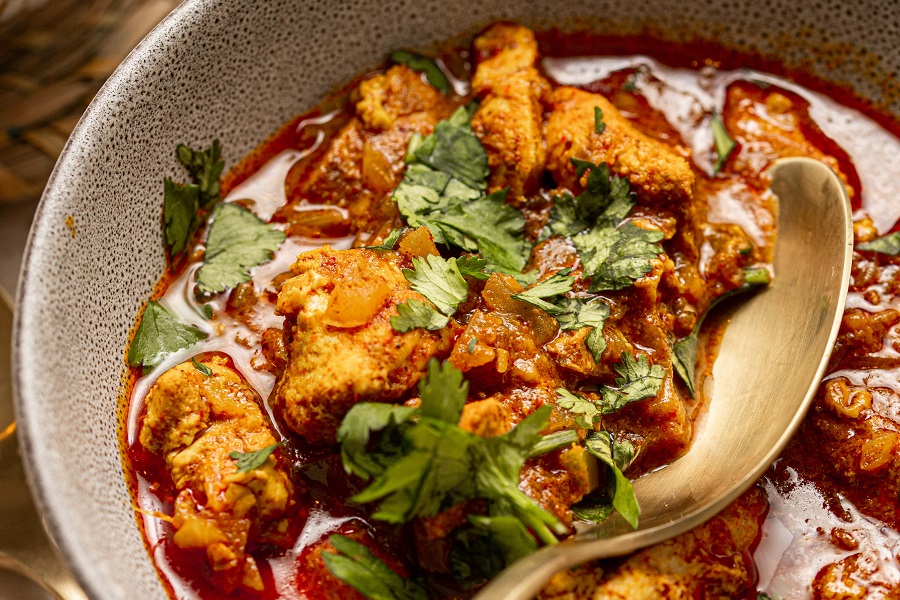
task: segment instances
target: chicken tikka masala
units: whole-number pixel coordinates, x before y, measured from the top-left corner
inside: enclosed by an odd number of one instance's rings
[[[900,235],[890,233],[900,207],[875,197],[884,178],[869,161],[856,166],[860,132],[898,149],[896,137],[856,110],[780,77],[681,57],[656,48],[673,67],[646,56],[626,56],[598,37],[542,33],[502,22],[433,58],[398,49],[384,69],[362,76],[317,109],[291,121],[226,174],[218,140],[203,151],[180,145],[175,154],[187,170],[181,181],[165,179],[164,232],[170,268],[136,328],[127,359],[132,372],[124,446],[139,522],[164,586],[173,598],[466,598],[514,560],[570,536],[578,525],[617,517],[637,527],[641,511],[629,481],[689,453],[723,322],[705,318],[720,301],[748,295],[771,281],[777,207],[767,169],[779,157],[810,155],[839,173],[854,204],[857,249],[847,310],[827,378],[800,433],[763,479],[719,515],[695,530],[622,559],[603,561],[556,575],[541,598],[900,597],[898,510],[900,427],[898,313]]]

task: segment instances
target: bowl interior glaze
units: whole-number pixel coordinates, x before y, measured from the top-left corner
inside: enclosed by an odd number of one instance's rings
[[[787,65],[845,85],[900,116],[899,70],[900,4],[880,1],[805,0],[750,2],[719,0],[621,2],[617,0],[479,2],[332,0],[190,0],[176,10],[135,49],[97,95],[74,132],[48,184],[35,219],[20,280],[13,346],[14,374],[20,441],[34,495],[53,538],[87,593],[94,598],[165,598],[165,593],[142,540],[122,470],[120,450],[120,409],[126,345],[140,307],[150,296],[165,266],[160,226],[163,197],[162,178],[179,172],[174,153],[175,144],[206,145],[219,138],[229,167],[290,117],[315,106],[334,87],[379,64],[389,51],[401,47],[425,47],[461,33],[473,33],[495,19],[512,19],[539,29],[555,25],[618,34],[652,31],[654,36],[674,40],[702,39],[776,58]],[[603,54],[603,48],[585,48],[585,54]]]

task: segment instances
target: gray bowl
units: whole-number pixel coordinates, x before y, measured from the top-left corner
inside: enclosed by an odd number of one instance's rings
[[[623,35],[649,29],[669,39],[705,39],[779,58],[786,65],[850,86],[863,96],[900,116],[900,96],[898,92],[900,4],[876,0],[847,3],[842,0],[745,2],[716,0],[620,2],[615,0],[458,2],[448,5],[440,0],[266,0],[192,0],[179,7],[133,51],[95,98],[68,143],[44,193],[30,237],[18,293],[14,341],[14,377],[20,441],[32,489],[51,535],[87,593],[94,598],[164,598],[165,594],[138,529],[123,471],[119,444],[126,345],[140,307],[150,296],[165,264],[160,229],[163,177],[177,174],[173,149],[180,141],[199,147],[218,137],[224,145],[226,164],[232,165],[290,117],[311,108],[332,89],[368,68],[375,67],[390,50],[400,47],[425,47],[458,33],[473,32],[495,19],[512,19],[540,28],[556,24],[594,28]]]

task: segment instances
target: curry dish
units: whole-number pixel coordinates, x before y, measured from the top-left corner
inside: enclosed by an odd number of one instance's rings
[[[561,573],[548,583],[541,598],[772,597],[900,597],[898,502],[898,286],[900,237],[889,233],[900,211],[875,197],[886,178],[870,160],[856,166],[861,140],[897,150],[896,138],[862,113],[779,77],[702,61],[669,66],[645,56],[616,55],[592,36],[538,35],[519,25],[498,23],[433,59],[403,50],[313,111],[287,124],[225,175],[218,141],[205,150],[176,149],[189,183],[165,180],[164,237],[171,258],[169,272],[139,323],[128,355],[133,381],[124,445],[140,525],[165,587],[177,598],[466,598],[515,559],[570,536],[580,524],[620,518],[636,527],[641,513],[629,481],[689,453],[695,427],[702,427],[704,395],[723,322],[703,319],[719,303],[771,282],[777,206],[766,169],[779,157],[811,156],[839,173],[854,204],[857,249],[847,310],[827,378],[798,436],[760,482],[703,527],[633,555]]]

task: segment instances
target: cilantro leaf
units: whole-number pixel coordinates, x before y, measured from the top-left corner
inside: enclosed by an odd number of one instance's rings
[[[476,256],[463,256],[456,259],[457,265],[461,274],[467,276],[480,280],[485,280],[489,278],[489,274],[484,271],[487,264],[487,260]]]
[[[695,394],[695,383],[694,379],[699,341],[699,335],[703,322],[719,303],[746,292],[759,290],[770,282],[769,272],[765,269],[746,269],[744,279],[744,285],[729,291],[716,298],[711,302],[702,316],[698,318],[691,333],[674,344],[673,349],[673,368],[685,384],[692,398]]]
[[[451,88],[450,81],[434,60],[419,54],[403,50],[399,50],[391,53],[390,58],[391,61],[398,64],[403,64],[415,71],[423,73],[430,84],[444,94],[450,93]]]
[[[339,553],[323,552],[321,556],[326,567],[333,576],[349,585],[370,600],[427,600],[428,595],[425,589],[417,582],[404,579],[385,564],[366,546],[343,535],[335,534],[328,538]]]
[[[531,451],[541,440],[540,430],[546,426],[553,408],[545,404],[505,434],[487,439],[476,438],[482,441],[472,447],[475,483],[477,497],[485,497],[496,502],[517,517],[546,544],[556,544],[554,533],[562,535],[567,529],[552,515],[546,511],[533,499],[519,489],[519,473]]]
[[[568,237],[580,232],[595,224],[598,219],[602,217],[604,226],[615,225],[628,214],[634,204],[627,179],[611,175],[608,164],[603,162],[598,165],[590,162],[572,158],[571,162],[575,165],[578,177],[582,176],[585,171],[590,170],[584,191],[575,198],[567,192],[554,198],[554,204],[551,210],[548,228],[551,233]]]
[[[736,147],[736,142],[728,133],[721,117],[718,112],[713,112],[710,123],[712,129],[717,158],[714,167],[714,175],[720,171]]]
[[[579,177],[589,170],[585,190],[575,198],[566,192],[556,197],[544,235],[553,234],[570,237],[584,266],[584,277],[591,280],[591,291],[626,288],[652,269],[651,261],[663,251],[656,243],[664,238],[662,231],[641,229],[632,223],[621,224],[633,207],[634,202],[627,179],[612,176],[607,163],[594,164],[587,161],[572,159]]]
[[[673,347],[673,366],[675,371],[680,377],[685,384],[691,397],[695,396],[695,384],[694,377],[697,359],[699,327],[695,327],[695,330],[689,335],[675,343]]]
[[[277,443],[255,451],[244,453],[234,451],[229,453],[229,457],[236,461],[236,467],[239,473],[245,473],[261,467],[272,453],[280,444]]]
[[[385,453],[389,461],[395,453],[387,449],[386,445],[379,446],[379,452],[368,452],[367,447],[373,434],[390,429],[395,429],[407,422],[418,412],[418,408],[378,403],[358,403],[353,406],[342,421],[337,433],[337,440],[341,447],[342,462],[347,473],[354,474],[365,479],[382,474],[385,468]]]
[[[191,357],[191,362],[195,369],[205,376],[210,377],[214,374],[210,367],[201,363],[197,362],[195,358]]]
[[[598,135],[604,133],[606,126],[603,120],[603,111],[598,107],[594,107],[595,125],[595,131]]]
[[[492,515],[504,514],[514,516],[546,543],[556,543],[554,532],[561,534],[566,530],[555,517],[518,489],[519,475],[524,462],[543,438],[539,432],[547,423],[553,407],[543,406],[503,435],[487,439],[465,432],[457,423],[467,397],[468,387],[458,370],[448,362],[441,366],[434,359],[429,365],[428,373],[418,386],[422,401],[419,421],[402,429],[402,443],[390,448],[400,448],[399,452],[369,451],[375,463],[386,466],[369,486],[351,498],[354,503],[380,502],[372,518],[400,524],[417,517],[431,516],[464,500],[486,498]],[[377,415],[370,430],[382,425],[385,418]],[[355,422],[353,430],[362,430],[364,425]],[[362,436],[356,435],[357,447]]]
[[[197,212],[199,208],[199,187],[195,185],[183,185],[175,183],[170,178],[164,178],[164,205],[165,241],[173,257],[183,252],[186,248],[188,242],[197,225]]]
[[[569,508],[580,519],[596,523],[601,523],[609,517],[615,509],[611,503],[597,503],[587,500],[583,500]]]
[[[183,144],[179,144],[176,148],[176,155],[178,159],[189,171],[195,184],[199,187],[199,207],[204,208],[219,200],[220,196],[220,188],[219,179],[224,167],[224,162],[221,158],[221,146],[217,138],[207,150],[194,150]]]
[[[421,413],[423,417],[431,418],[455,425],[460,419],[463,407],[468,397],[469,384],[464,379],[461,371],[457,370],[449,361],[442,365],[436,360],[430,360],[427,366],[427,375],[419,381],[418,388],[421,401]]]
[[[489,269],[509,273],[520,273],[525,266],[531,248],[522,236],[525,220],[521,212],[513,207],[505,204],[507,190],[505,189],[461,205],[455,205],[433,219],[436,223],[453,230],[475,242],[474,248],[464,242],[455,242],[465,249],[477,249],[487,261]]]
[[[578,426],[584,429],[591,430],[602,414],[602,408],[590,400],[581,396],[574,394],[563,388],[557,390],[557,403],[560,407],[577,415],[575,421]]]
[[[486,180],[489,174],[487,155],[471,127],[469,115],[465,107],[459,107],[450,119],[439,121],[436,125],[433,134],[425,137],[412,153],[412,160],[451,176],[467,186],[479,190],[486,190]]]
[[[458,579],[467,580],[475,578],[488,579],[493,577],[509,565],[537,550],[537,542],[520,520],[509,515],[489,516],[480,516],[470,515],[468,519],[470,526],[455,533],[456,543],[451,552],[451,562],[453,574]]]
[[[607,346],[603,333],[604,324],[611,310],[607,304],[598,299],[585,301],[581,299],[571,298],[565,298],[555,304],[563,311],[555,316],[562,330],[576,330],[585,327],[592,327],[591,331],[585,340],[585,344],[590,351],[595,362],[599,363],[603,352]]]
[[[569,275],[572,269],[563,269],[535,286],[518,294],[512,295],[512,298],[522,301],[537,307],[552,315],[558,315],[566,312],[566,308],[561,307],[542,299],[566,293],[571,291],[575,278]]]
[[[218,293],[250,280],[250,269],[270,260],[274,252],[285,239],[285,234],[261,220],[248,210],[234,204],[224,204],[216,208],[209,231],[204,262],[197,275],[198,289],[204,293]]]
[[[545,435],[533,446],[527,458],[533,458],[560,449],[568,447],[574,444],[578,443],[578,436],[576,431],[572,430],[563,430],[551,434]]]
[[[404,523],[416,517],[431,516],[473,496],[471,447],[477,443],[478,438],[446,422],[423,418],[414,426],[406,430],[403,435],[404,453],[385,469],[368,487],[351,497],[351,501],[359,503],[380,502],[372,518],[396,524]]]
[[[137,367],[152,368],[158,365],[169,355],[180,350],[185,349],[206,338],[206,334],[199,329],[191,325],[184,324],[168,312],[157,301],[150,301],[145,310],[128,352],[127,362],[130,367]]]
[[[655,396],[659,392],[664,378],[665,372],[661,365],[650,365],[648,357],[642,354],[636,359],[630,352],[624,352],[621,357],[621,362],[615,364],[612,368],[620,375],[614,379],[618,388],[603,386],[601,390],[604,400],[604,411],[613,412],[632,402]]]
[[[892,256],[897,256],[900,252],[900,232],[894,232],[865,243],[857,245],[856,250],[869,251]]]
[[[627,352],[622,354],[622,361],[612,366],[619,376],[615,378],[616,388],[604,385],[600,388],[601,399],[596,401],[574,394],[563,388],[557,389],[557,405],[576,414],[576,424],[585,429],[592,429],[602,415],[614,413],[630,403],[655,396],[661,387],[665,372],[661,365],[650,366],[646,355],[640,355],[638,359]]]
[[[382,250],[388,251],[392,250],[401,236],[411,229],[407,227],[400,227],[392,230],[380,245],[362,246],[363,249]]]
[[[637,528],[640,511],[631,482],[622,472],[632,463],[635,453],[633,445],[629,441],[617,442],[611,433],[604,431],[591,431],[585,440],[585,448],[611,470],[613,477],[609,479],[608,487],[609,493],[612,498],[612,505],[619,513],[633,528]]]
[[[652,269],[652,261],[663,251],[656,243],[663,239],[664,233],[658,230],[646,230],[628,222],[619,228],[609,225],[602,225],[582,234],[576,236],[572,239],[584,263],[585,276],[592,279],[590,291],[615,290],[622,289],[629,286]]]
[[[438,256],[430,255],[424,258],[417,257],[412,260],[414,269],[403,269],[403,275],[409,282],[412,289],[420,293],[435,305],[440,312],[447,316],[452,316],[459,304],[466,300],[468,296],[468,286],[463,278],[457,265],[456,258],[444,259]]]
[[[406,302],[397,305],[398,316],[391,317],[390,322],[392,328],[400,333],[404,333],[416,328],[420,328],[432,331],[443,329],[449,322],[450,318],[442,314],[431,306],[417,299],[411,299]]]

